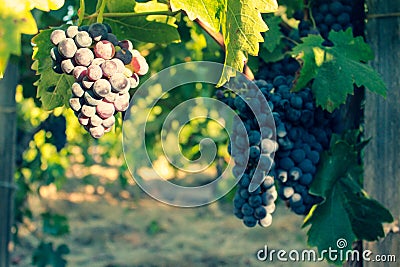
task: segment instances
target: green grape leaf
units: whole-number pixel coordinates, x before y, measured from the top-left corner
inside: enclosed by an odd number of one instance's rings
[[[264,35],[265,42],[264,40],[263,47],[265,48],[270,52],[272,53],[281,43],[282,39],[284,36],[280,28],[280,24],[282,21],[281,17],[277,16],[273,16],[265,19],[265,21],[268,26],[269,29]]]
[[[160,11],[168,11],[169,9],[168,5],[163,3],[160,3],[156,1],[147,1],[149,2],[141,3],[137,3],[134,9],[136,13],[148,12],[150,10],[155,12]],[[145,18],[149,21],[155,21],[161,23],[166,23],[171,26],[176,27],[176,18],[172,16],[162,15],[149,15]]]
[[[53,46],[50,41],[51,32],[55,29],[48,29],[42,31],[31,40],[34,45],[33,59],[35,60],[31,68],[36,71],[36,75],[41,75],[34,85],[37,86],[37,97],[42,101],[42,107],[46,110],[50,110],[64,105],[68,105],[68,100],[71,94],[70,89],[74,81],[73,76],[64,74],[57,74],[52,69],[52,61],[50,57],[50,50]]]
[[[324,52],[322,44],[324,40],[321,36],[317,35],[310,35],[302,39],[304,42],[298,45],[293,48],[292,53],[293,55],[297,55],[299,57],[302,64],[302,67],[300,71],[300,76],[296,79],[295,84],[293,91],[298,91],[302,89],[316,76],[318,67],[323,63],[324,57]]]
[[[308,244],[311,246],[316,246],[321,255],[324,251],[328,251],[329,248],[338,249],[337,244],[338,240],[342,239],[346,240],[347,244],[350,244],[355,241],[356,237],[353,232],[350,219],[343,204],[345,196],[341,191],[340,188],[334,187],[325,201],[317,206],[312,212],[311,216],[306,219],[304,226],[311,225],[307,233],[308,237]],[[327,260],[338,264],[342,262],[338,259],[334,260],[327,258]],[[351,244],[343,248],[343,254],[351,248]],[[325,252],[323,255],[327,256]]]
[[[108,11],[113,13],[124,12],[133,12],[136,4],[136,1],[132,0],[107,0],[106,5],[106,7]]]
[[[19,56],[21,53],[21,34],[37,34],[37,27],[36,22],[30,11],[31,7],[31,3],[28,1],[22,1],[19,3],[15,3],[12,1],[2,1],[0,8],[0,40],[1,38],[0,47],[0,78],[2,78],[6,68],[10,55],[13,54]]]
[[[201,0],[197,1],[187,0],[171,0],[170,2],[172,11],[184,10],[187,14],[189,19],[193,21],[198,18],[216,32],[219,32],[221,24],[221,14],[224,10],[224,5],[225,7],[224,1],[220,0],[214,1],[216,0]]]
[[[108,23],[113,29],[113,33],[121,40],[126,39],[149,43],[156,43],[161,44],[179,42],[180,38],[176,23],[176,19],[174,16],[162,15],[142,15],[144,16],[118,17],[105,17],[104,22]],[[143,3],[127,0],[112,0],[107,3],[107,11],[117,13],[134,12],[138,14],[143,13],[148,13],[162,11],[169,11],[169,8],[167,4],[156,2],[158,1],[150,1]]]
[[[63,244],[62,244],[55,249],[53,247],[53,243],[51,242],[46,243],[42,241],[33,253],[32,260],[32,264],[40,267],[47,266],[60,267],[64,267],[67,265],[67,261],[64,259],[64,255],[70,253],[70,250],[67,245]]]
[[[49,212],[45,212],[47,213],[42,213],[41,216],[43,220],[43,232],[54,236],[61,236],[69,233],[69,229],[68,220],[65,216],[57,214],[53,214]]]
[[[384,236],[382,222],[393,222],[393,218],[388,210],[375,200],[371,199],[361,187],[363,173],[363,169],[358,159],[360,148],[365,145],[365,141],[358,144],[359,131],[349,131],[341,135],[334,134],[331,139],[330,149],[322,154],[317,173],[309,192],[314,195],[321,196],[324,200],[319,204],[314,206],[306,218],[303,227],[311,225],[308,231],[308,243],[313,246],[317,246],[320,253],[331,248],[336,250],[338,239],[344,238],[348,245],[342,248],[344,253],[351,248],[351,243],[356,240],[364,240],[373,241]],[[338,259],[333,263],[340,264],[342,260]],[[328,261],[333,259],[326,258]]]
[[[310,36],[302,38],[302,42],[293,49],[292,54],[298,57],[304,64],[293,90],[296,91],[301,89],[313,79],[312,91],[313,91],[317,105],[331,112],[337,108],[346,101],[347,95],[354,93],[354,85],[359,87],[364,86],[372,92],[385,96],[387,89],[380,75],[373,70],[374,69],[365,63],[373,58],[373,53],[369,45],[365,43],[362,37],[354,37],[350,28],[344,32],[342,31],[336,32],[332,31],[329,35],[329,39],[334,43],[332,47],[322,46],[324,40],[319,36]]]
[[[49,12],[49,11],[53,10],[57,10],[63,7],[65,1],[63,0],[30,0],[33,6],[31,6],[31,10],[33,8],[41,9],[40,10]]]
[[[257,56],[259,51],[259,43],[264,41],[261,32],[267,31],[268,27],[263,20],[260,13],[266,13],[275,11],[278,7],[276,0],[256,0],[252,1],[234,0],[227,0],[226,11],[222,17],[222,32],[226,49],[225,59],[223,72],[220,80],[217,86],[221,86],[227,82],[230,78],[235,76],[236,74],[232,69],[239,71],[243,71],[244,65],[247,59],[248,54],[255,56]]]

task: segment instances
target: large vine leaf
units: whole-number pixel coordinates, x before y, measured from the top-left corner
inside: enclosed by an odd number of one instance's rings
[[[11,54],[18,56],[21,54],[21,34],[36,34],[38,30],[35,19],[33,17],[30,11],[31,9],[36,8],[46,11],[55,10],[61,8],[64,4],[64,0],[15,0],[11,1],[0,1],[0,40],[1,38],[0,46],[0,78],[2,78],[9,58]]]
[[[310,189],[310,193],[324,198],[323,202],[315,206],[305,220],[304,226],[312,225],[308,231],[308,243],[313,246],[317,246],[319,251],[321,252],[330,248],[336,249],[338,240],[343,239],[347,241],[348,246],[339,248],[344,252],[352,248],[350,244],[357,239],[372,241],[384,236],[382,222],[392,222],[393,218],[389,211],[376,201],[370,198],[359,184],[362,180],[363,172],[362,166],[358,161],[358,156],[360,149],[365,146],[365,142],[359,144],[356,142],[358,134],[357,130],[347,133],[342,136],[336,135],[332,137],[330,149],[322,154],[318,171]],[[340,264],[340,259],[336,259],[335,263]]]
[[[302,42],[293,48],[292,54],[301,59],[303,63],[303,67],[293,90],[296,91],[300,90],[314,78],[312,90],[316,99],[316,104],[331,112],[345,102],[348,94],[353,94],[354,90],[354,85],[367,87],[372,92],[385,96],[387,90],[383,81],[379,74],[371,67],[365,63],[373,58],[373,53],[369,45],[365,43],[362,37],[354,37],[350,28],[347,31],[331,32],[328,39],[332,41],[333,46],[323,46],[324,39],[320,36],[310,36],[302,38]]]
[[[216,32],[219,32],[221,24],[221,12],[225,12],[224,11],[225,4],[223,0],[200,0],[196,1],[184,0],[171,0],[170,2],[172,11],[185,10],[190,20],[194,20],[198,18]]]
[[[113,29],[113,31],[119,39],[127,39],[150,43],[168,43],[179,42],[180,38],[177,27],[175,17],[164,15],[144,15],[142,16],[137,16],[116,18],[104,18],[104,21],[110,24]],[[146,12],[169,11],[169,5],[155,1],[149,1],[145,3],[141,3],[129,0],[123,0],[119,1],[115,0],[111,0],[107,6],[108,11],[116,13],[134,12],[139,14]]]
[[[249,54],[257,57],[259,50],[259,42],[264,42],[261,33],[267,31],[268,27],[263,20],[260,13],[266,13],[276,11],[278,5],[275,0],[256,0],[252,1],[236,0],[227,0],[226,11],[222,17],[222,32],[226,49],[226,52],[223,72],[220,80],[218,86],[222,85],[228,81],[230,77],[234,77],[236,74],[235,70],[242,71]]]
[[[50,34],[55,29],[48,29],[42,31],[32,39],[32,43],[35,45],[34,49],[33,58],[35,61],[32,67],[40,77],[34,84],[37,88],[37,97],[41,100],[43,109],[50,110],[64,105],[68,105],[68,100],[70,96],[70,89],[74,81],[73,76],[64,74],[57,74],[52,69],[52,61],[50,57],[49,52],[53,46],[50,40]]]
[[[218,86],[220,86],[227,82],[229,78],[235,76],[237,71],[243,71],[244,65],[247,60],[249,55],[257,56],[259,51],[259,43],[264,41],[261,32],[267,31],[268,27],[261,17],[261,13],[273,12],[277,10],[278,5],[276,0],[256,0],[252,1],[238,0],[217,0],[219,1],[207,0],[194,1],[190,0],[171,0],[171,6],[172,10],[184,10],[188,15],[191,20],[199,19],[213,30],[219,32],[221,28],[225,46],[225,57],[224,68]]]

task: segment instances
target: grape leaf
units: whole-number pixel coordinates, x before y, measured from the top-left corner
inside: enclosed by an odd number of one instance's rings
[[[215,1],[213,0],[200,0],[196,1],[188,0],[171,0],[170,2],[172,11],[185,10],[190,20],[194,20],[198,18],[216,32],[219,32],[221,24],[221,14],[224,10],[224,5],[225,7],[224,1],[220,0]]]
[[[136,4],[137,3],[133,0],[108,0],[106,3],[106,7],[109,12],[133,12]]]
[[[357,137],[360,133],[356,131],[350,131],[341,135],[333,135],[331,140],[330,149],[322,154],[318,171],[310,189],[310,193],[324,198],[323,202],[315,206],[305,220],[303,227],[311,225],[308,231],[308,243],[313,246],[317,246],[320,252],[331,248],[336,249],[337,241],[339,238],[343,238],[350,244],[357,239],[372,241],[384,236],[382,222],[392,222],[393,218],[389,211],[376,201],[370,198],[365,192],[360,185],[362,180],[363,172],[362,166],[358,161],[358,154],[362,143],[364,147],[365,142],[357,143]],[[351,249],[350,245],[342,249],[345,250]],[[334,263],[340,263],[339,259]]]
[[[308,237],[308,244],[311,246],[316,246],[320,254],[324,251],[328,251],[330,248],[337,249],[337,242],[340,238],[346,240],[347,244],[350,244],[357,239],[352,230],[351,223],[343,203],[345,196],[341,190],[334,186],[330,193],[331,193],[325,201],[317,206],[312,212],[311,216],[307,218],[304,226],[311,224],[311,226],[307,233]],[[342,263],[339,259],[333,260],[327,257],[327,260],[338,264]],[[343,254],[351,248],[351,244],[343,249]],[[323,256],[327,256],[324,252]]]
[[[50,34],[54,29],[43,30],[31,40],[34,45],[33,58],[35,61],[31,68],[36,71],[36,75],[41,75],[34,85],[37,86],[37,97],[41,100],[43,109],[50,110],[64,105],[68,105],[68,100],[70,97],[70,89],[74,81],[73,76],[64,74],[57,74],[52,69],[52,61],[49,54],[50,50],[53,46],[50,41]]]
[[[282,21],[281,17],[277,16],[273,16],[265,19],[266,24],[268,25],[269,29],[266,33],[265,31],[264,37],[265,41],[264,40],[263,47],[266,48],[269,52],[273,52],[281,43],[281,41],[284,36],[280,28],[280,24]]]
[[[312,90],[316,99],[316,104],[331,112],[345,102],[348,94],[353,94],[354,90],[354,85],[367,87],[372,92],[385,96],[387,90],[383,81],[379,74],[374,71],[371,66],[364,64],[373,58],[373,53],[369,45],[365,43],[362,37],[354,37],[350,28],[344,32],[342,31],[336,32],[332,31],[329,35],[329,39],[334,44],[332,47],[322,46],[324,40],[319,36],[310,36],[302,38],[302,42],[293,49],[292,54],[303,60],[303,68],[293,90],[296,91],[300,90],[309,82],[314,79]]]
[[[151,10],[155,12],[160,11],[168,11],[169,9],[168,5],[163,3],[160,3],[156,1],[147,1],[149,2],[141,3],[136,3],[134,10],[136,13],[147,12]],[[162,15],[149,15],[145,18],[149,21],[155,21],[161,23],[166,23],[174,27],[176,27],[176,18],[172,16]]]
[[[259,51],[259,42],[264,42],[261,33],[267,31],[268,27],[263,20],[260,13],[266,13],[275,11],[278,7],[276,0],[256,0],[252,1],[236,0],[227,0],[226,11],[222,17],[222,32],[226,49],[225,59],[223,72],[220,80],[218,84],[219,87],[229,80],[230,77],[234,77],[236,74],[232,69],[239,71],[243,70],[245,62],[247,59],[247,54],[257,56]]]
[[[39,9],[43,11],[57,10],[63,7],[65,1],[63,0],[30,0],[31,4],[32,4],[31,9],[35,8]]]
[[[31,9],[36,8],[45,11],[55,10],[61,8],[64,4],[64,0],[17,0],[13,1],[2,1],[0,5],[0,40],[1,38],[0,46],[0,78],[2,78],[9,58],[11,54],[18,56],[21,54],[21,34],[36,34],[38,31],[36,22],[30,11]]]
[[[164,15],[150,15],[146,16],[126,17],[104,18],[104,22],[108,22],[113,29],[113,33],[120,39],[127,39],[150,43],[166,43],[179,42],[180,38],[177,27],[175,17]],[[127,12],[126,8],[137,13],[150,12],[165,11],[169,10],[168,5],[154,1],[150,1],[145,3],[141,3],[128,0],[122,0],[122,5],[121,7],[119,1],[113,1],[109,2],[107,6],[108,11],[113,12]],[[118,2],[118,4],[113,3]]]
[[[0,47],[0,78],[2,78],[7,65],[8,60],[11,54],[19,56],[21,53],[21,34],[33,34],[37,33],[37,28],[36,23],[30,11],[31,7],[31,3],[28,1],[2,1],[0,8],[0,40],[1,38]]]

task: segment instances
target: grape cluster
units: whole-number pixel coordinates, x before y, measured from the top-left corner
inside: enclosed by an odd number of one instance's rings
[[[51,34],[50,39],[54,46],[50,51],[50,55],[53,61],[53,69],[56,73],[72,75],[76,79],[71,88],[72,94],[69,103],[80,123],[94,138],[99,138],[110,131],[115,122],[115,113],[124,111],[128,108],[130,97],[129,90],[138,86],[140,76],[146,74],[149,68],[145,59],[137,50],[133,49],[132,43],[128,40],[118,41],[108,24],[95,23],[89,26],[70,26],[65,30],[56,29]]]
[[[294,93],[289,91],[292,85],[293,77],[280,75],[275,77],[272,84],[261,80],[255,81],[267,99],[272,103],[274,119],[276,126],[277,141],[279,148],[275,154],[275,165],[274,169],[270,174],[274,176],[279,184],[279,195],[283,200],[288,201],[289,205],[294,212],[298,214],[307,214],[313,205],[321,201],[318,197],[309,194],[309,188],[315,176],[322,151],[328,149],[336,114],[327,113],[321,109],[316,107],[311,90],[309,88],[305,88],[298,92]]]
[[[347,29],[353,27],[352,13],[353,11],[353,2],[350,0],[320,0],[318,1],[314,1],[311,9],[311,13],[314,20],[317,28],[322,37],[326,39],[328,38],[328,35],[331,30],[336,31],[346,30]],[[304,12],[299,11],[295,13],[294,18],[300,21],[298,28],[300,37],[306,36],[312,32],[312,23],[308,20],[304,20]]]
[[[244,99],[238,96],[233,98],[230,93],[219,90],[217,94],[218,99],[226,103],[239,114],[240,121],[235,121],[231,142],[229,145],[229,151],[235,162],[235,166],[232,171],[234,176],[239,180],[234,198],[234,214],[248,227],[253,227],[258,223],[260,226],[267,227],[272,224],[272,214],[275,210],[275,201],[279,195],[274,185],[274,177],[267,174],[273,164],[273,155],[278,147],[276,142],[273,140],[274,132],[266,114],[263,114],[259,120],[256,120],[253,111],[260,113],[259,97],[265,98],[261,93],[257,94],[256,90],[252,89],[248,89],[243,95]],[[245,129],[244,133],[238,129],[243,122]],[[251,103],[252,111],[247,103]],[[252,183],[253,178],[256,182]],[[240,172],[244,169],[244,173]]]

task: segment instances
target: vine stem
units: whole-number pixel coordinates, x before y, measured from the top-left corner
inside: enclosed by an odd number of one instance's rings
[[[118,13],[103,13],[102,16],[103,18],[108,17],[122,18],[123,17],[137,17],[153,15],[159,15],[174,16],[180,12],[162,11],[153,11],[151,12],[144,12],[136,13],[132,12]],[[85,19],[90,19],[97,18],[100,16],[100,12],[97,12],[85,17]]]
[[[80,0],[79,14],[78,19],[78,26],[80,26],[81,25],[85,15],[85,0]]]
[[[194,20],[211,38],[215,40],[217,44],[221,47],[224,52],[226,51],[226,49],[223,37],[221,33],[220,32],[216,32],[213,30],[207,25],[199,19],[198,18]],[[245,62],[243,70],[243,74],[250,80],[254,80],[255,78],[253,73],[249,67],[248,66],[246,62]]]
[[[104,12],[106,4],[106,1],[108,0],[100,0],[102,1],[99,8],[98,13],[97,19],[97,23],[102,23],[103,21]]]

